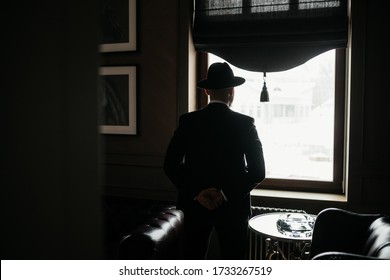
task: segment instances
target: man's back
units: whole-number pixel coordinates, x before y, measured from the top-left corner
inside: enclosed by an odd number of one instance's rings
[[[211,187],[221,188],[229,200],[230,204],[247,197],[254,184],[264,179],[264,164],[261,144],[256,131],[253,118],[232,111],[225,104],[213,103],[201,110],[183,115],[180,120],[180,124],[174,136],[181,144],[175,153],[185,155],[184,164],[185,188],[183,192],[189,194],[188,200],[192,198],[194,193],[198,193],[203,189]],[[166,169],[168,176],[175,173],[169,165],[168,159]],[[167,155],[171,154],[168,149]]]

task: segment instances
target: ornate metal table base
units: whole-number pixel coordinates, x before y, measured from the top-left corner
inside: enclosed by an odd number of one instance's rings
[[[266,243],[265,254],[265,258],[269,260],[275,259],[292,260],[300,260],[309,258],[310,248],[311,243],[307,241],[303,242],[293,242],[286,245],[288,247],[287,250],[283,250],[280,246],[279,241],[269,238],[264,239]]]

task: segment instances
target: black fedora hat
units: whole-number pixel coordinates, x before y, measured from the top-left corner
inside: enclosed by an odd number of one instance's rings
[[[241,77],[234,76],[233,72],[229,65],[225,61],[225,63],[218,62],[211,65],[208,70],[207,78],[200,81],[197,84],[198,87],[204,89],[212,89],[212,90],[228,88],[238,86],[244,83],[245,79]]]

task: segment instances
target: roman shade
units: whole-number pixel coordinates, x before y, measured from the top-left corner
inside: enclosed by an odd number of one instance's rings
[[[321,53],[331,49],[347,47],[348,25],[347,0],[330,1],[320,0],[195,0],[193,28],[193,38],[196,51],[213,53],[238,67],[246,70],[264,72],[271,72],[287,70],[303,63]]]

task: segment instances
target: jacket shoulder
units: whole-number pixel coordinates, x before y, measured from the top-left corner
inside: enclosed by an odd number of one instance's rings
[[[181,122],[189,120],[194,118],[198,116],[199,115],[199,111],[192,111],[194,112],[189,112],[184,114],[180,116],[179,121]]]
[[[233,116],[239,120],[246,123],[254,123],[254,118],[250,116],[237,112],[232,110],[232,112],[231,110]]]
[[[253,117],[228,109],[230,110],[225,111],[222,116],[229,117],[229,116],[237,121],[245,123],[253,124],[254,123],[254,119]],[[203,109],[183,114],[180,118],[180,122],[186,122],[191,120],[195,120],[201,118],[203,118],[207,116],[207,111]]]

